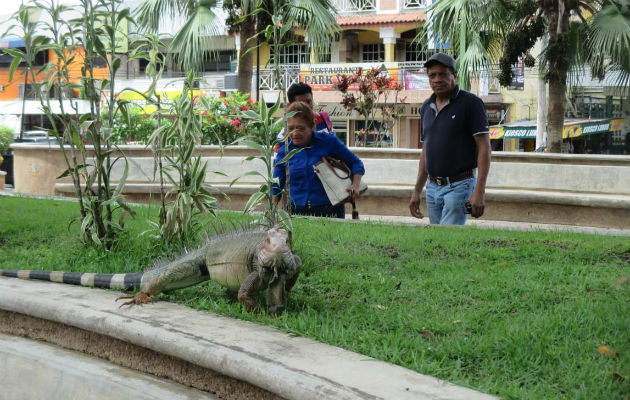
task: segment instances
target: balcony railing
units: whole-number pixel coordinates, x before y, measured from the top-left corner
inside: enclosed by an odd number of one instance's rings
[[[278,90],[279,88],[275,76],[275,72],[273,69],[261,68],[259,78],[259,88],[262,90]],[[282,85],[285,90],[291,85],[300,81],[300,70],[299,66],[289,66],[287,67],[281,67],[281,73]],[[256,74],[254,70],[254,79]]]
[[[360,12],[369,12],[376,11],[376,0],[333,0],[333,5],[341,15],[342,14]]]
[[[405,10],[413,10],[422,9],[426,8],[426,1],[424,0],[402,0],[402,9]]]

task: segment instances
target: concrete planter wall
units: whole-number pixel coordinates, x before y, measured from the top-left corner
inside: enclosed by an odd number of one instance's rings
[[[492,164],[488,178],[486,198],[487,204],[484,219],[563,224],[615,228],[630,228],[630,156],[582,155],[495,152],[492,156]],[[421,150],[352,148],[366,166],[365,180],[370,188],[358,202],[359,211],[364,214],[409,216],[408,205],[416,178]],[[46,145],[13,144],[15,192],[27,194],[73,196],[74,190],[69,178],[56,179],[66,168],[59,148]],[[242,210],[249,196],[257,190],[262,179],[248,175],[230,188],[229,183],[235,178],[250,170],[264,171],[262,163],[245,161],[245,157],[256,154],[247,148],[236,146],[226,148],[221,156],[216,146],[200,146],[199,153],[209,162],[206,182],[216,190],[228,193],[230,201],[218,196],[221,206],[228,209]],[[124,191],[129,201],[158,201],[160,192],[158,180],[153,178],[153,161],[151,151],[141,146],[121,146],[121,151],[125,154],[130,165],[129,177]],[[112,173],[115,181],[122,173],[123,165],[120,161]],[[228,176],[216,174],[217,170]]]

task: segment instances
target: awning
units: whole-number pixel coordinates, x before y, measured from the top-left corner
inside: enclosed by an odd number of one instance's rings
[[[75,114],[73,106],[77,107],[78,114],[87,114],[91,112],[89,101],[85,100],[74,99],[72,100],[63,100],[65,113]],[[22,115],[23,101],[21,100],[15,100],[13,101],[0,101],[0,114],[5,115]],[[37,115],[44,114],[39,100],[26,100],[24,103],[24,115]],[[61,108],[58,101],[55,100],[50,102],[51,110],[53,114],[57,114],[61,113]]]
[[[563,131],[563,139],[592,135],[622,130],[626,128],[626,120],[621,117],[616,119],[599,119],[595,120],[581,119],[569,119],[565,120]],[[519,122],[490,126],[490,139],[536,139],[536,121],[519,121]]]
[[[4,37],[0,38],[0,48],[14,48],[25,47],[25,43],[21,38],[13,37]]]

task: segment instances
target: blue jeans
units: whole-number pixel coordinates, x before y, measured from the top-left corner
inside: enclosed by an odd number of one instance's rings
[[[472,194],[476,185],[476,178],[469,178],[449,184],[440,186],[429,180],[426,189],[426,194],[427,208],[431,224],[450,225],[461,225],[465,224],[468,214],[465,213],[464,205],[466,201]]]

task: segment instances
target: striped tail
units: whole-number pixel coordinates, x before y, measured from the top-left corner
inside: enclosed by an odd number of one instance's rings
[[[0,270],[0,276],[10,277],[23,279],[38,280],[92,287],[96,287],[116,289],[129,290],[140,287],[142,277],[143,273],[115,274],[102,274],[58,271],[26,270]]]

